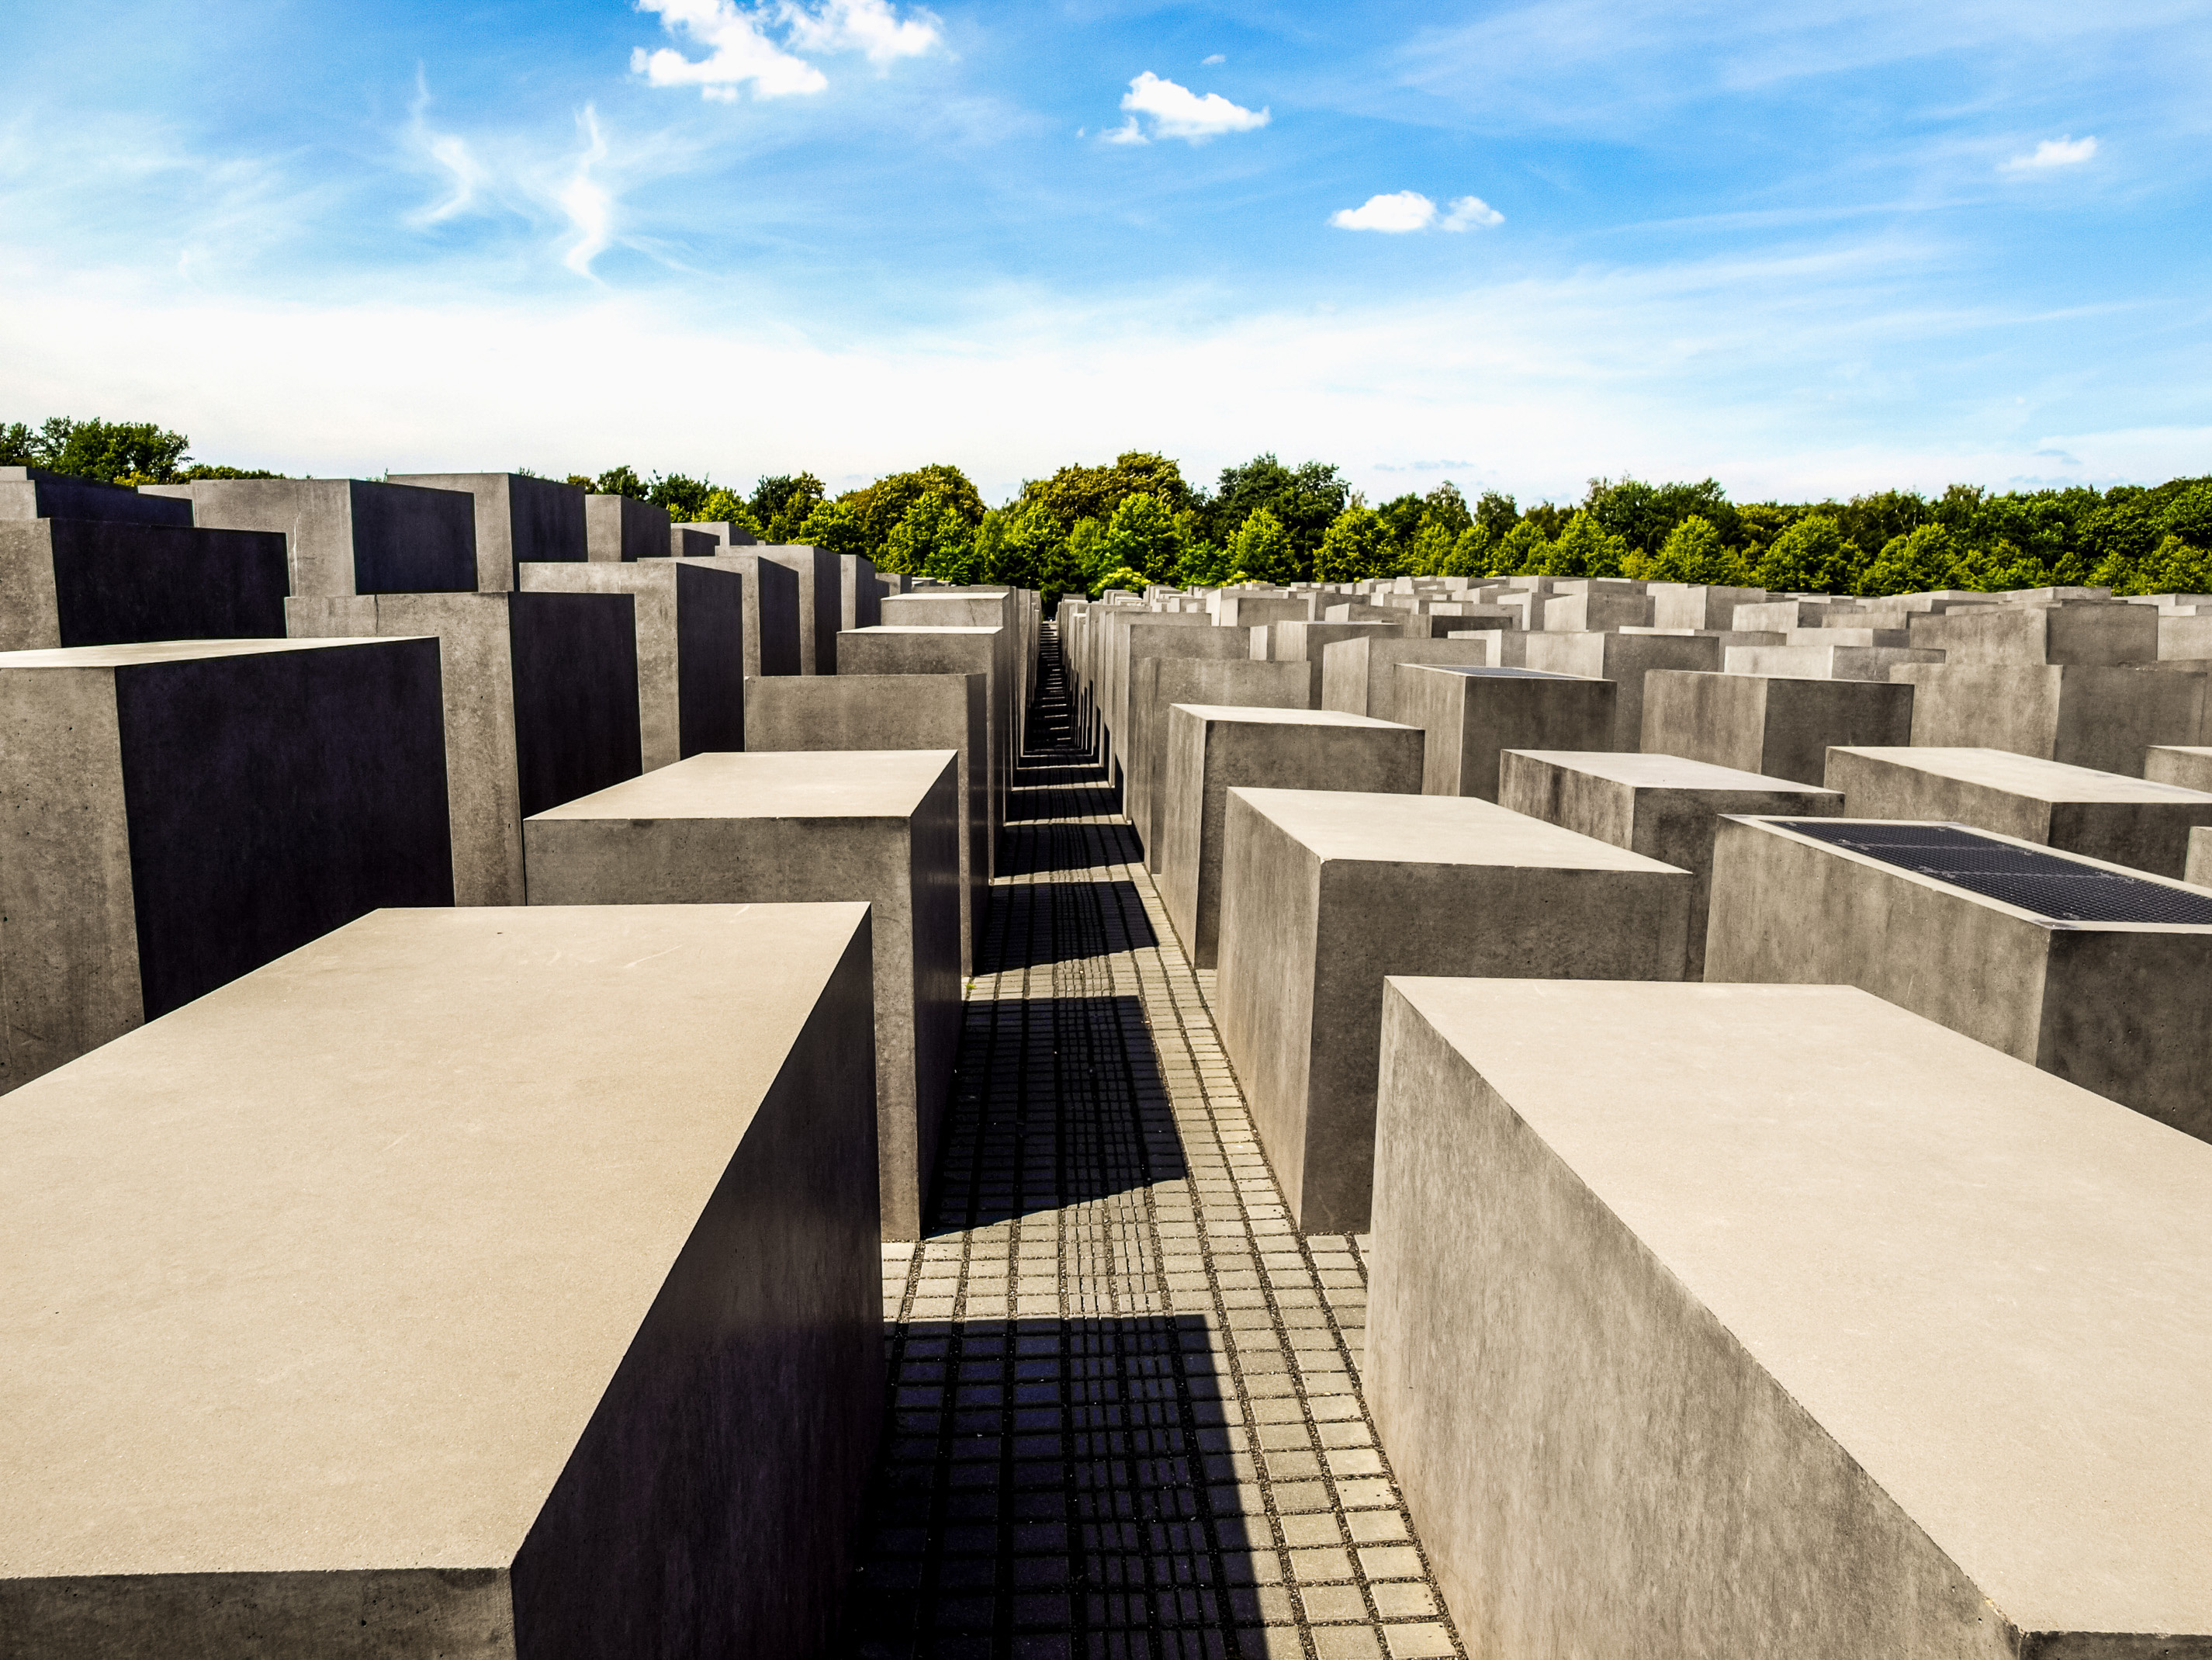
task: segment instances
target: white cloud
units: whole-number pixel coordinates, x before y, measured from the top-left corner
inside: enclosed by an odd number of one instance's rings
[[[428,125],[427,114],[431,100],[424,74],[418,64],[416,96],[410,106],[410,138],[447,177],[447,196],[409,217],[408,222],[422,227],[440,223],[461,215],[474,206],[487,174],[465,139],[454,134],[438,131]]]
[[[1209,67],[1219,65],[1225,62],[1225,56],[1218,52],[1208,56],[1201,60],[1201,67]]]
[[[635,0],[640,9],[657,12],[666,31],[708,51],[706,58],[696,60],[672,48],[633,51],[630,68],[655,86],[698,85],[708,100],[732,102],[745,86],[758,98],[818,94],[830,84],[824,74],[788,46],[818,54],[857,50],[878,65],[928,52],[943,44],[938,19],[919,7],[902,20],[887,0],[825,0],[812,8],[793,0],[781,0],[773,10],[745,9],[729,0]],[[781,45],[768,33],[772,26],[781,27],[786,40]]]
[[[1151,137],[1200,143],[1225,134],[1256,130],[1267,125],[1272,118],[1267,108],[1255,111],[1243,107],[1217,94],[1196,94],[1182,86],[1146,70],[1132,80],[1120,106],[1130,117],[1124,126],[1104,136],[1109,142],[1130,143],[1146,143],[1146,135],[1139,126],[1139,115],[1152,120]]]
[[[1359,208],[1342,210],[1331,216],[1328,223],[1339,228],[1402,234],[1425,230],[1435,223],[1438,213],[1433,200],[1411,190],[1373,196]]]
[[[816,12],[786,0],[778,12],[787,26],[793,43],[804,50],[823,52],[859,49],[873,63],[884,65],[899,58],[923,55],[943,45],[939,19],[919,7],[909,18],[900,20],[887,0],[829,0]]]
[[[1479,227],[1493,227],[1504,222],[1504,216],[1478,197],[1466,196],[1452,200],[1438,227],[1447,232],[1459,232]]]
[[[563,254],[563,265],[580,277],[592,277],[591,263],[610,245],[613,199],[610,191],[591,175],[593,166],[607,158],[608,149],[593,107],[587,105],[578,121],[586,137],[586,147],[569,180],[556,198],[573,225],[575,236]]]
[[[2060,139],[2042,141],[2032,153],[2014,157],[2003,163],[1999,170],[2007,173],[2038,173],[2085,164],[2097,155],[2100,143],[2094,136],[2075,140],[2069,136]]]

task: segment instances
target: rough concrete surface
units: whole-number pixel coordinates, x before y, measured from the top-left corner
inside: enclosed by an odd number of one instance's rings
[[[1813,786],[1824,784],[1826,751],[1832,745],[1899,745],[1914,734],[1915,692],[1911,686],[1867,681],[1663,671],[1646,681],[1642,747],[1647,752],[1672,755]]]
[[[1592,750],[1610,747],[1617,733],[1617,688],[1612,682],[1532,669],[1401,663],[1395,667],[1395,709],[1399,721],[1425,731],[1424,793],[1498,800],[1500,753],[1507,748]]]

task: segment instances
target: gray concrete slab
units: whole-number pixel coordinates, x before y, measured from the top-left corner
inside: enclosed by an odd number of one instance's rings
[[[647,502],[616,494],[587,494],[585,500],[587,560],[597,562],[627,562],[669,557],[673,528],[665,510]]]
[[[454,903],[465,906],[517,904],[524,902],[523,818],[637,774],[641,767],[635,601],[629,594],[508,593],[401,594],[290,599],[286,611],[294,639],[433,636],[438,641]]]
[[[745,746],[745,686],[743,673],[744,596],[740,572],[662,557],[629,562],[522,565],[519,588],[530,593],[625,594],[632,599],[637,664],[641,769],[648,771],[702,751],[741,750]]]
[[[1542,609],[1541,630],[1547,632],[1601,632],[1629,626],[1654,626],[1654,601],[1646,594],[1597,591],[1580,593],[1564,593],[1546,601]]]
[[[2083,921],[2027,908],[1792,830],[1781,820],[1729,817],[1717,836],[1705,976],[1708,982],[1852,984],[2198,1138],[2212,1140],[2212,923]],[[2171,915],[2202,909],[2203,895],[2179,882],[1977,829],[1978,844],[1942,854],[1957,873],[2014,864],[2008,849],[2027,848],[2065,866],[2064,892],[2045,901],[2054,912],[2078,911],[2108,887],[2108,873],[2175,896]],[[1901,821],[1834,820],[1891,829]]]
[[[1106,723],[1112,764],[1121,789],[1124,809],[1133,824],[1140,822],[1137,814],[1145,792],[1136,774],[1136,666],[1146,658],[1164,656],[1218,660],[1231,658],[1238,631],[1215,629],[1203,613],[1160,614],[1110,631],[1113,653],[1111,707]]]
[[[1383,978],[1397,973],[1607,980],[1682,977],[1694,878],[1657,860],[1471,798],[1244,787],[1228,793],[1215,1009],[1224,1042],[1294,1225],[1304,1232],[1365,1233],[1369,1225]]]
[[[676,557],[713,557],[726,546],[711,535],[680,526],[671,526],[666,555]]]
[[[1943,662],[1942,651],[1874,643],[1870,639],[1861,643],[1842,639],[1832,643],[1770,645],[1729,645],[1723,652],[1723,669],[1729,673],[1806,678],[1850,679],[1887,682],[1892,668],[1900,664]],[[1850,630],[1855,634],[1895,633],[1892,630]],[[1816,630],[1820,633],[1845,633],[1842,630]]]
[[[282,638],[288,575],[284,538],[273,533],[196,528],[112,520],[0,520],[0,649],[13,651],[191,639]]]
[[[960,874],[963,895],[961,940],[963,972],[973,975],[975,944],[983,937],[988,911],[991,814],[986,794],[988,767],[988,679],[985,674],[872,675],[848,673],[834,677],[781,677],[748,683],[750,717],[747,747],[750,751],[951,750],[957,753],[957,789],[963,805]]]
[[[1133,659],[1131,708],[1131,775],[1123,807],[1141,842],[1147,868],[1158,873],[1164,869],[1168,710],[1176,703],[1305,709],[1310,679],[1297,666],[1255,661],[1237,652],[1238,629],[1191,630],[1173,638],[1179,653],[1203,644],[1220,653],[1219,657],[1164,656]]]
[[[839,659],[843,674],[875,675],[981,673],[988,678],[990,729],[986,787],[993,874],[998,873],[1000,842],[1015,754],[1012,734],[1012,689],[1009,682],[1009,643],[1005,628],[885,625],[851,632],[840,641]]]
[[[2159,745],[2148,748],[2144,775],[2150,781],[2212,794],[2212,745]]]
[[[2191,830],[2184,879],[2194,885],[2212,889],[2212,830],[2200,828]]]
[[[388,483],[465,492],[475,500],[476,588],[483,593],[510,592],[515,587],[521,562],[583,562],[589,556],[583,489],[560,482],[526,475],[502,473],[387,474]]]
[[[880,608],[884,592],[872,561],[860,556],[841,555],[840,630],[874,626],[881,621]]]
[[[825,550],[805,545],[759,544],[755,550],[759,560],[775,562],[793,571],[797,577],[800,674],[829,674],[838,672],[838,635],[843,624],[844,603],[842,595],[844,572],[839,556]]]
[[[1217,958],[1229,789],[1242,787],[1417,796],[1422,787],[1423,736],[1417,728],[1328,710],[1178,704],[1170,706],[1161,743],[1161,890],[1169,917],[1194,967],[1213,968]]]
[[[2212,658],[2212,615],[2200,610],[2196,614],[2161,616],[2159,622],[2157,656],[2161,660],[2203,660]]]
[[[2168,877],[2182,876],[2191,828],[2212,823],[2212,793],[1984,748],[1838,746],[1828,751],[1826,782],[1848,798],[1843,811],[1851,818],[1953,821]],[[1794,809],[1746,807],[1746,812],[1787,812]]]
[[[1498,754],[1506,748],[1595,750],[1611,744],[1617,728],[1615,686],[1609,681],[1525,668],[1477,667],[1402,662],[1394,669],[1395,718],[1425,731],[1424,794],[1498,799]]]
[[[526,825],[532,904],[572,905],[781,903],[864,901],[872,907],[878,1167],[884,1237],[916,1239],[946,1110],[961,1015],[958,754],[949,750],[713,754],[694,757],[533,817]]]
[[[2212,1151],[1867,995],[1845,988],[1394,979],[1385,1007],[1366,1383],[1382,1440],[1468,1654],[1711,1656],[2159,1657],[2203,1648],[2212,1628],[2204,1491],[2212,1487],[2212,1444],[2196,1429],[2212,1348]]]
[[[743,579],[744,641],[743,674],[746,678],[797,675],[799,672],[799,618],[798,576],[787,567],[750,552],[726,552],[697,562],[707,568],[734,571]]]
[[[1735,620],[1736,607],[1767,603],[1771,596],[1763,589],[1737,587],[1653,582],[1647,590],[1654,606],[1653,624],[1657,627],[1728,630],[1745,626]],[[1754,623],[1752,627],[1766,627],[1771,624]]]
[[[10,1091],[381,905],[450,905],[453,896],[437,642],[412,639],[370,642],[201,642],[0,653],[0,727],[11,783],[0,800],[0,1088]]]
[[[1824,784],[1827,750],[1836,745],[1888,746],[1904,744],[1913,735],[1914,686],[1869,681],[1662,671],[1646,680],[1642,747],[1646,752],[1667,754],[1814,786]]]
[[[866,912],[852,905],[378,911],[9,1096],[0,1187],[0,1391],[9,1402],[8,1503],[0,1508],[0,1630],[10,1653],[42,1656],[823,1654],[842,1599],[882,1399]]]
[[[278,532],[286,536],[291,595],[336,596],[388,592],[467,592],[477,589],[474,498],[463,492],[357,479],[205,479],[178,486],[146,486],[147,491],[173,495],[191,502],[192,523],[202,528]]]
[[[1403,662],[1465,666],[1493,666],[1497,650],[1493,642],[1450,639],[1396,639],[1372,636],[1340,641],[1322,648],[1322,691],[1317,707],[1386,720],[1395,719],[1395,666]]]
[[[1913,646],[1944,649],[1948,664],[1963,667],[2013,665],[2116,665],[2154,660],[2159,655],[2159,629],[2155,615],[2145,608],[2113,603],[2090,602],[1999,605],[1913,615],[1909,624]]]
[[[1614,707],[1614,731],[1609,742],[1586,746],[1631,751],[1638,748],[1641,739],[1645,678],[1650,672],[1670,670],[1719,670],[1725,648],[1716,637],[1699,635],[1607,633],[1570,633],[1545,631],[1529,634],[1522,642],[1522,666],[1612,681],[1618,688]]]
[[[684,521],[674,525],[674,529],[692,531],[711,538],[726,553],[738,548],[759,546],[757,536],[744,526],[727,521]]]
[[[1664,754],[1508,750],[1500,756],[1500,806],[1686,871],[1692,876],[1683,978],[1699,979],[1703,974],[1715,836],[1720,814],[1784,814],[1800,817],[1834,816],[1845,811],[1844,797],[1835,791]]]
[[[1900,665],[1893,670],[1893,680],[1915,689],[1909,742],[1921,747],[1994,747],[2048,760],[2133,776],[2142,776],[2147,747],[2156,745],[2192,745],[2202,741],[2207,682],[2204,674],[2175,670],[2077,664],[1964,666],[1948,662],[1942,665]],[[2111,610],[2142,613],[2143,608],[2115,606]]]
[[[190,506],[179,507],[165,491],[143,490],[58,474],[36,466],[0,466],[0,521],[46,518],[187,527],[195,522]]]

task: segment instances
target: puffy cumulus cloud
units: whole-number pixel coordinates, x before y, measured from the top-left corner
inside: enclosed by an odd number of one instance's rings
[[[658,13],[667,33],[707,52],[700,59],[671,47],[634,50],[630,68],[656,87],[697,85],[708,100],[734,101],[744,88],[762,98],[816,94],[828,86],[827,77],[799,52],[859,52],[880,66],[941,46],[941,27],[933,15],[918,9],[902,19],[887,0],[828,0],[811,7],[787,0],[772,9],[744,8],[729,0],[636,0],[640,9]],[[780,28],[781,42],[771,36]]]
[[[1358,208],[1341,210],[1330,216],[1329,223],[1335,228],[1402,234],[1427,229],[1437,220],[1437,209],[1433,200],[1411,190],[1372,196]]]
[[[1123,125],[1101,135],[1106,143],[1145,143],[1151,138],[1179,139],[1195,144],[1227,134],[1256,130],[1269,124],[1272,116],[1266,107],[1255,111],[1241,106],[1218,94],[1195,94],[1189,88],[1146,70],[1132,80],[1120,106],[1128,115]]]
[[[1496,226],[1504,222],[1504,216],[1478,197],[1466,196],[1453,199],[1439,224],[1439,229],[1453,232]]]
[[[2099,141],[2093,136],[2076,140],[2069,136],[2059,139],[2042,141],[2033,152],[2013,157],[2002,165],[2001,171],[2009,173],[2037,173],[2087,164],[2098,154]]]

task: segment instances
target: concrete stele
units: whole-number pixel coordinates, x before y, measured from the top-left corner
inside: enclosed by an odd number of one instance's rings
[[[1385,1006],[1366,1385],[1379,1431],[1468,1651],[1852,1660],[1869,1655],[2150,1657],[2201,1651],[2211,1639],[2211,1440],[2201,1432],[2203,1378],[2212,1371],[2212,1150],[1851,988],[1401,979]]]

